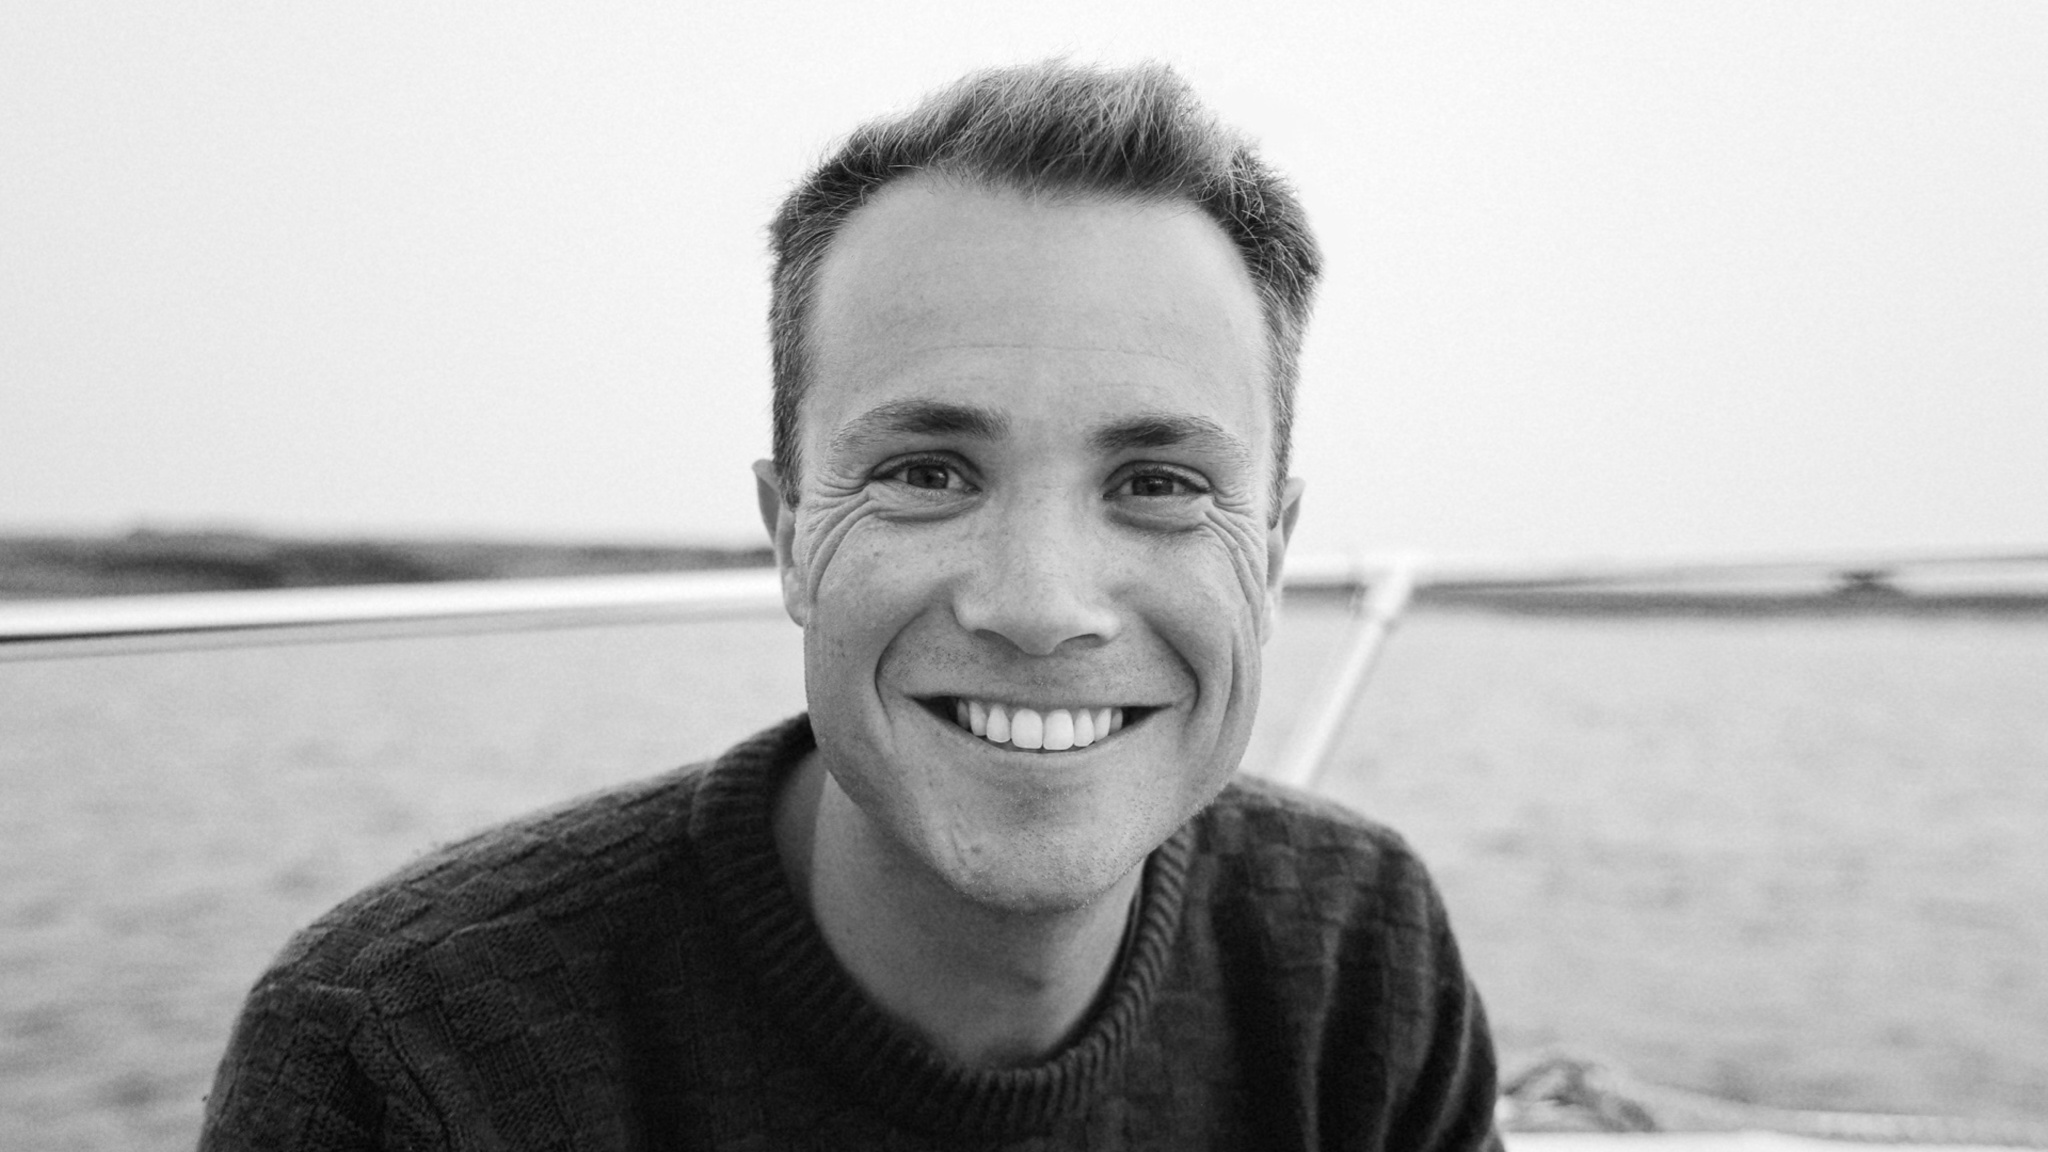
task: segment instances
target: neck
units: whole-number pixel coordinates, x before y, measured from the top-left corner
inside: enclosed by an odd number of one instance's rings
[[[878,828],[838,787],[814,751],[791,777],[777,801],[774,833],[785,870],[841,965],[881,1008],[959,1064],[1009,1067],[1039,1061],[1058,1049],[1081,1027],[1111,974],[1120,951],[1142,869],[1137,869],[1089,905],[1060,911],[1020,913],[977,904],[946,885]]]

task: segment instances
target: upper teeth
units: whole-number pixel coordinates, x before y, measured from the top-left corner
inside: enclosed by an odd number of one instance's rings
[[[1110,707],[1039,710],[977,700],[958,699],[955,705],[955,718],[961,727],[996,744],[1009,744],[1019,749],[1057,751],[1087,746],[1121,729],[1124,724],[1124,709]]]

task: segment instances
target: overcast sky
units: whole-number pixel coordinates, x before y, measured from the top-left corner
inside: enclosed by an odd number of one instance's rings
[[[1307,352],[1297,462],[1310,485],[1300,542],[1309,547],[1522,555],[1732,553],[2048,544],[2048,4],[2033,2],[1302,4],[1033,3],[87,4],[0,0],[0,529],[229,525],[288,531],[747,541],[757,534],[748,462],[767,451],[764,224],[781,192],[840,133],[974,67],[1064,52],[1082,60],[1172,62],[1297,181],[1325,243],[1330,271]]]

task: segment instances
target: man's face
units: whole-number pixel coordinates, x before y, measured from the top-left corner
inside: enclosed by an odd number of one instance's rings
[[[779,509],[777,539],[789,612],[804,627],[808,704],[824,764],[870,826],[965,896],[1017,912],[1075,907],[1104,893],[1219,790],[1240,761],[1256,707],[1268,611],[1298,485],[1279,516],[1271,505],[1272,434],[1261,309],[1240,259],[1218,227],[1190,205],[1038,198],[917,178],[893,184],[849,221],[824,263],[811,329],[813,374],[800,410],[801,494],[797,509]]]

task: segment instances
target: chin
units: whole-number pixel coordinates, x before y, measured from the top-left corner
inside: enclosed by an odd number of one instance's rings
[[[820,699],[812,715],[829,768],[845,794],[912,866],[973,905],[1012,915],[1053,915],[1087,908],[1110,896],[1121,900],[1148,856],[1218,793],[1234,771],[1242,736],[1201,724],[1190,732],[1185,708],[1152,707],[1111,739],[1074,752],[1040,753],[999,748],[956,728],[950,710],[912,702],[891,710],[861,708],[835,713]]]
[[[1152,851],[1177,831],[1183,822],[1213,796],[1214,788],[1200,796],[1175,799],[1094,792],[1064,798],[1077,803],[1067,812],[1010,808],[982,809],[980,817],[939,824],[925,823],[915,850],[948,887],[980,906],[1017,914],[1049,914],[1079,910],[1119,891],[1119,886],[1141,868]]]
[[[1054,915],[1077,911],[1099,902],[1142,865],[1150,849],[1134,855],[1048,851],[1040,846],[1005,845],[962,855],[959,846],[949,846],[945,853],[953,858],[931,861],[942,878],[959,894],[978,905],[1015,916]]]

